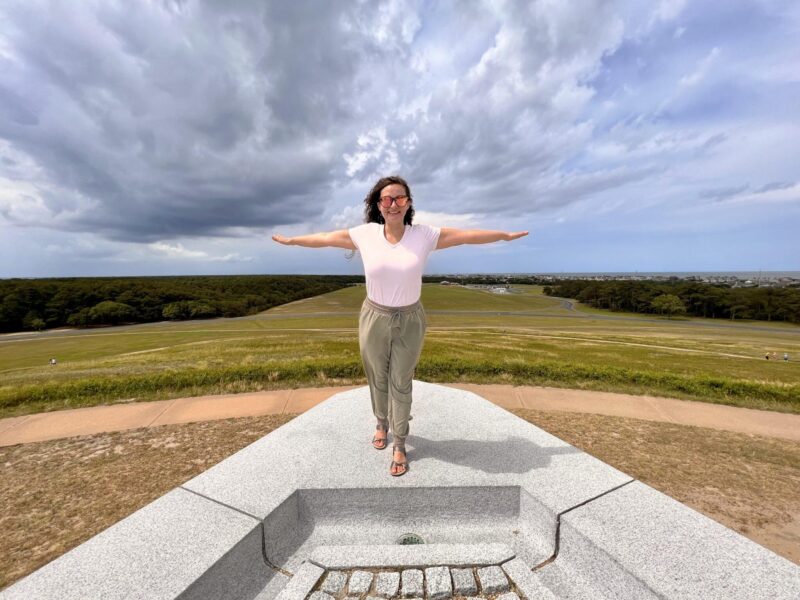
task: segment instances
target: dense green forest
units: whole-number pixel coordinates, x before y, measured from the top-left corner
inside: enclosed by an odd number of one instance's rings
[[[202,319],[251,315],[281,304],[333,291],[364,280],[363,276],[304,276],[242,275],[236,276],[126,277],[96,278],[10,279],[0,281],[0,332],[10,332],[67,326],[82,327],[174,320]]]
[[[544,294],[575,299],[592,307],[621,311],[674,315],[679,314],[711,318],[746,319],[800,323],[800,289],[795,288],[753,287],[734,288],[728,286],[687,281],[664,282],[634,281],[565,280],[544,287]]]
[[[423,276],[423,283],[438,283],[445,281],[462,285],[474,284],[485,285],[505,284],[514,285],[543,285],[551,282],[550,278],[542,278],[534,276],[514,275],[480,274],[469,274],[465,275],[427,275]]]

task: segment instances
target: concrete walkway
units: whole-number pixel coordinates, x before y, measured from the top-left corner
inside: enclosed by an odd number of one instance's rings
[[[299,414],[336,393],[362,386],[342,387],[310,388],[188,398],[75,409],[0,419],[0,446],[5,446],[146,427],[271,414]],[[800,442],[800,415],[788,414],[665,398],[579,390],[526,386],[463,384],[448,384],[449,387],[471,391],[502,407],[600,414],[687,425],[779,438]]]

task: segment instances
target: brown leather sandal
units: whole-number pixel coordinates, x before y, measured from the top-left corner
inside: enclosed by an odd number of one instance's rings
[[[387,434],[385,437],[379,438],[375,435],[372,440],[372,444],[376,449],[381,450],[387,448],[388,436],[388,421],[386,422],[379,422],[376,426],[376,430],[385,432]]]
[[[393,459],[390,466],[390,474],[393,476],[401,476],[405,474],[408,470],[408,464],[407,460],[397,462]],[[397,450],[401,451],[405,455],[406,453],[405,440],[401,440],[395,439],[393,446],[392,456],[394,456],[394,452]],[[392,468],[396,466],[404,468],[402,471],[396,473],[392,472]]]

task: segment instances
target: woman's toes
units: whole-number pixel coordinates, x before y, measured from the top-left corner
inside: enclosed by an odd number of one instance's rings
[[[394,452],[393,457],[393,463],[390,468],[390,472],[395,475],[402,473],[406,470],[405,466],[398,464],[406,461],[406,454],[399,452]]]

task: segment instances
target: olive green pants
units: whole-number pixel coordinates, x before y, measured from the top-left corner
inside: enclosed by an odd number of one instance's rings
[[[359,319],[359,346],[369,386],[373,412],[380,422],[387,423],[396,440],[403,442],[409,431],[409,418],[412,401],[412,382],[416,366],[420,356],[427,326],[423,307],[419,301],[412,305],[400,307],[385,307],[366,298],[362,306]]]

